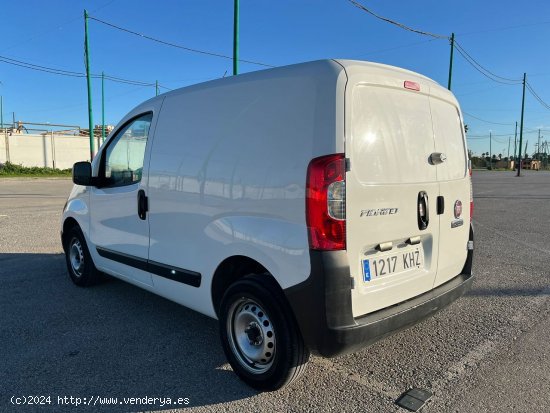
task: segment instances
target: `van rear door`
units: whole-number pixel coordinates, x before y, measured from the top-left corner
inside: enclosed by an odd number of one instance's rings
[[[430,84],[422,77],[410,76],[408,86],[421,90],[412,90],[405,87],[404,73],[380,69],[375,73],[356,73],[349,77],[346,89],[346,132],[345,153],[350,163],[346,178],[347,253],[354,285],[352,292],[353,316],[357,317],[409,299],[431,289],[436,277],[439,242],[439,222],[436,205],[439,189],[436,167],[429,162],[430,157],[436,150],[433,133],[429,94]]]
[[[440,215],[439,252],[436,278],[434,287],[444,283],[460,273],[464,265],[467,254],[467,243],[469,238],[470,218],[470,177],[468,173],[466,149],[463,125],[457,103],[450,96],[446,91],[438,90],[433,90],[430,97],[430,102],[433,124],[436,152],[444,154],[444,161],[436,165],[437,177],[440,184],[440,201],[444,206],[443,211]],[[455,216],[455,204],[458,212],[462,211],[459,216]]]

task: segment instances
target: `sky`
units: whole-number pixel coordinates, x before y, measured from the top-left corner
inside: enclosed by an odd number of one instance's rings
[[[190,48],[231,56],[233,41],[233,0],[155,0],[19,0],[3,2],[0,32],[0,95],[3,99],[4,121],[12,122],[13,112],[17,121],[88,126],[86,78],[61,76],[5,63],[5,58],[78,73],[84,73],[84,8],[93,17],[135,32]],[[542,100],[550,105],[550,3],[546,0],[486,0],[465,0],[458,2],[435,0],[356,0],[376,13],[422,31],[448,36],[454,32],[457,43],[479,64],[497,76],[518,81],[498,83],[483,75],[455,50],[453,68],[452,89],[460,103],[468,129],[468,147],[477,154],[489,151],[491,132],[492,153],[507,156],[509,143],[513,154],[515,123],[520,121],[522,93],[521,78],[527,72],[527,81]],[[447,87],[450,47],[448,38],[438,39],[407,31],[369,15],[346,0],[240,0],[240,59],[276,66],[327,58],[360,59],[402,67],[425,75]],[[132,85],[105,80],[105,123],[114,125],[137,104],[155,95],[155,81],[161,85],[161,92],[232,74],[232,59],[205,55],[163,45],[113,28],[94,20],[89,20],[91,72],[143,82],[151,86]],[[524,142],[528,141],[528,153],[534,153],[540,128],[543,141],[550,140],[550,112],[527,90],[525,99]],[[101,80],[92,79],[94,124],[101,124]],[[240,63],[240,73],[266,69],[260,65]]]

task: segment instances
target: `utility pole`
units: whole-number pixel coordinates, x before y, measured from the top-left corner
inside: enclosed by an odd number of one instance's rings
[[[156,82],[155,86],[156,94],[155,96],[158,96],[159,94],[159,84],[157,79]]]
[[[492,172],[493,169],[493,132],[489,132],[489,165]]]
[[[539,128],[538,132],[538,136],[537,153],[537,159],[540,160],[540,145],[541,135],[541,131]]]
[[[511,137],[509,137],[508,150],[507,157],[509,161],[510,148],[511,138]]]
[[[516,158],[517,144],[517,120],[515,123],[515,131],[514,146],[514,150],[513,161],[516,162]]]
[[[102,72],[102,86],[101,90],[102,96],[102,129],[101,142],[103,143],[105,140],[105,110],[104,91],[104,72]]]
[[[233,43],[233,75],[237,75],[238,73],[239,46],[239,0],[234,0],[234,20]]]
[[[522,143],[523,133],[524,113],[525,99],[526,77],[526,73],[524,73],[523,82],[522,106],[521,112],[520,127],[520,132],[519,149],[518,160],[519,160],[518,164],[517,175],[515,176],[519,177],[521,173],[521,163],[522,165],[521,156]]]
[[[95,153],[94,130],[92,108],[92,92],[91,87],[90,64],[89,47],[88,24],[88,14],[87,10],[84,10],[85,34],[85,56],[86,72],[87,82],[88,104],[89,129],[90,141],[90,160],[93,160]]]
[[[454,47],[454,42],[455,34],[453,33],[451,34],[450,43],[451,47],[450,58],[449,70],[448,83],[448,90],[451,90],[452,72],[453,63]]]
[[[3,121],[3,96],[0,96],[0,128],[2,129],[4,128]]]

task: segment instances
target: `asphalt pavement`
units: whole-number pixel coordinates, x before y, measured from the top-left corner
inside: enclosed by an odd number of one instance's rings
[[[59,216],[72,183],[63,179],[0,179],[0,412],[122,412],[137,411],[256,412],[260,411],[363,412],[405,412],[394,403],[405,390],[415,387],[432,391],[433,397],[421,410],[427,412],[549,412],[550,379],[550,173],[525,171],[518,179],[513,172],[474,172],[475,282],[472,291],[435,316],[356,353],[334,359],[312,358],[304,379],[278,392],[258,393],[239,381],[225,360],[218,338],[217,322],[157,296],[115,279],[86,290],[72,285],[67,274],[59,238]]]

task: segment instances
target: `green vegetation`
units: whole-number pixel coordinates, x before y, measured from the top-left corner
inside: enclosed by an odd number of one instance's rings
[[[43,167],[26,167],[8,162],[4,164],[0,164],[0,178],[5,177],[71,177],[72,169],[63,169],[63,170],[51,168]]]

